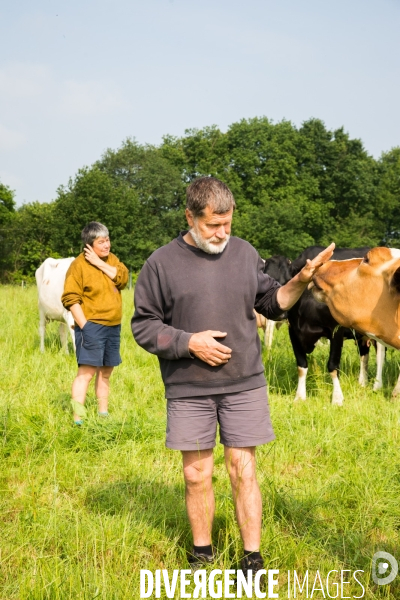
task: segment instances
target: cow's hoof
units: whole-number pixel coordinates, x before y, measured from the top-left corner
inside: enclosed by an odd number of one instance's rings
[[[297,395],[297,393],[294,399],[295,402],[300,401],[304,401],[306,400],[306,396],[301,395]]]
[[[379,391],[383,387],[381,382],[375,381],[373,386],[373,390],[374,392]]]
[[[343,405],[344,398],[342,397],[332,397],[332,405],[341,406]]]

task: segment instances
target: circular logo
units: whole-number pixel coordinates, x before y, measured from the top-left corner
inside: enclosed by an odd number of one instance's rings
[[[376,553],[375,553],[372,559],[372,577],[374,582],[379,585],[386,585],[390,583],[394,580],[398,573],[398,564],[394,556],[386,552],[381,551]],[[390,571],[388,573],[389,567]]]

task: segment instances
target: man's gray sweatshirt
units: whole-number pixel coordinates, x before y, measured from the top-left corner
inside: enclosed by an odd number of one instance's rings
[[[261,357],[261,347],[253,308],[268,318],[277,318],[282,312],[275,296],[280,284],[263,272],[264,264],[257,252],[248,242],[233,236],[221,254],[208,254],[196,247],[187,244],[183,239],[184,231],[179,237],[153,253],[142,268],[135,287],[135,311],[131,323],[133,334],[137,343],[149,352],[158,355],[167,398],[185,398],[250,390],[265,385],[264,369]],[[232,355],[228,363],[213,367],[190,354],[188,346],[191,334],[208,330],[227,332],[226,337],[217,340],[232,349]]]

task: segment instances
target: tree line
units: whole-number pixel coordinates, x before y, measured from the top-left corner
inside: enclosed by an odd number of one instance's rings
[[[386,245],[400,248],[400,146],[389,151],[376,160],[368,154],[360,140],[350,138],[342,127],[330,132],[321,120],[311,118],[298,128],[288,121],[274,123],[264,117],[234,122],[224,134],[216,126],[187,130],[183,137],[165,136],[160,146],[142,145],[129,138],[116,150],[108,149],[93,166],[81,168],[66,186],[58,187],[56,199],[49,203],[32,202],[17,208],[12,190],[0,182],[0,277],[3,282],[33,281],[35,270],[45,258],[75,256],[81,251],[80,230],[91,220],[101,221],[109,227],[113,250],[132,271],[137,272],[152,252],[175,237],[186,225],[184,214],[186,185],[200,175],[212,175],[224,181],[234,193],[237,209],[234,219],[233,233],[247,240],[256,247],[263,258],[280,253],[292,259],[310,244],[326,245],[333,241],[339,246]]]

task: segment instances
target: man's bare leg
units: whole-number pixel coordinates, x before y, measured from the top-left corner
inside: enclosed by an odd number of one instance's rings
[[[256,470],[255,447],[240,448],[224,447],[225,456],[225,462],[230,477],[234,502],[236,511],[236,516],[245,550],[249,552],[255,552],[260,550],[261,534],[262,502],[261,495],[256,476]]]
[[[195,546],[206,546],[211,544],[211,535],[215,509],[214,495],[212,485],[213,459],[213,449],[193,451],[182,451],[184,480],[185,480],[185,495],[187,512],[193,536],[193,542]]]
[[[112,373],[114,367],[102,366],[104,367],[98,367],[96,372],[95,389],[96,396],[98,400],[98,409],[99,413],[107,413],[108,411],[109,384],[109,380]]]

